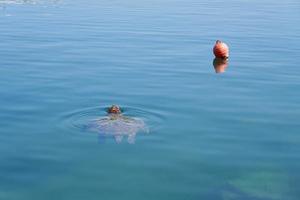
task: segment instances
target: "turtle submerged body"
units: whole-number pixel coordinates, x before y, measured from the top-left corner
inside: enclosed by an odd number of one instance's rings
[[[108,109],[108,115],[104,117],[97,119],[93,120],[88,126],[88,130],[90,131],[97,132],[99,135],[99,139],[111,136],[115,138],[116,142],[120,143],[125,135],[127,138],[128,143],[134,143],[135,141],[135,137],[138,132],[148,132],[148,131],[145,124],[143,120],[136,118],[125,116],[118,111],[118,113],[115,108],[113,112],[109,113],[109,111],[113,109]]]

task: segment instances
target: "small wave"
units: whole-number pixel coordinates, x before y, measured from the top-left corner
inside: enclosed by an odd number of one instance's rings
[[[95,130],[91,132],[96,132],[95,129],[91,129],[91,124],[95,126],[95,122],[102,122],[98,120],[105,119],[106,114],[107,107],[92,107],[88,108],[77,110],[63,114],[60,119],[61,123],[61,128],[68,129],[69,134],[75,134],[79,132],[90,132],[93,130]],[[135,136],[135,134],[131,134],[137,132],[140,130],[143,132],[150,133],[158,129],[162,122],[164,118],[162,115],[156,112],[153,112],[142,109],[130,107],[123,107],[122,110],[124,116],[132,119],[136,123],[126,124],[125,129],[123,135]],[[111,131],[111,128],[107,130],[107,127],[101,128],[104,123],[97,123],[100,124],[100,128],[97,130],[104,130],[112,132],[112,134],[106,134],[109,135],[119,136],[122,134],[113,134],[121,131],[115,132],[117,131]],[[126,132],[128,130],[132,130],[129,127],[133,126],[134,131]],[[124,124],[118,121],[117,125]],[[101,134],[101,131],[98,131],[98,134]]]

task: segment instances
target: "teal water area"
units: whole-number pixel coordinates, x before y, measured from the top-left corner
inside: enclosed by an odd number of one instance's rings
[[[300,4],[298,0],[275,1],[267,0],[240,1],[234,0],[223,1],[169,0],[140,1],[136,0],[42,1],[0,0],[0,200],[26,200],[41,199],[45,200],[114,199],[200,200],[300,200],[300,70],[299,66],[300,38]],[[129,144],[124,140],[118,144],[112,137],[100,142],[98,133],[86,131],[83,127],[90,119],[106,115],[105,108],[112,104],[118,104],[126,110],[126,114],[143,120],[149,128],[149,133],[137,133],[134,144]],[[212,47],[218,38],[230,46],[230,57],[226,67],[214,69]]]

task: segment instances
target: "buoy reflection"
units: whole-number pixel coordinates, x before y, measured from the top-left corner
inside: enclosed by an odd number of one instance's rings
[[[216,73],[223,73],[225,72],[227,67],[228,67],[228,59],[219,58],[215,58],[213,61],[213,65]]]

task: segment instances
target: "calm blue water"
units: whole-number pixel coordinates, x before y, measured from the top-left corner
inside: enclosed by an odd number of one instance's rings
[[[300,200],[300,65],[300,2],[296,0],[277,1],[265,0],[239,1],[158,0],[150,1],[127,0],[53,1],[26,1],[0,0],[0,182],[0,200],[30,200],[34,199],[53,200],[101,199],[110,200],[118,199],[227,200]],[[90,118],[105,116],[105,108],[113,103],[121,105],[128,115],[143,119],[149,128],[149,134],[137,133],[135,144],[128,144],[125,138],[119,145],[111,137],[102,142],[96,133],[85,131],[82,127]],[[225,73],[214,73],[212,47],[218,38],[230,45],[230,58]]]

